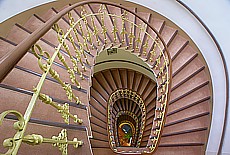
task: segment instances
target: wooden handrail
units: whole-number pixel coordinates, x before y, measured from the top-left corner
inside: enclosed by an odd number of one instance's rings
[[[0,59],[0,71],[1,69],[0,76],[0,81],[2,82],[7,75],[22,58],[27,52],[31,47],[33,45],[44,35],[50,30],[55,23],[65,15],[76,7],[88,4],[94,4],[94,3],[107,5],[114,6],[118,8],[122,9],[132,14],[137,18],[140,20],[150,28],[157,36],[163,45],[164,50],[161,50],[166,53],[167,57],[167,61],[165,66],[163,69],[163,71],[160,71],[159,74],[164,71],[164,68],[167,68],[168,70],[168,77],[170,82],[168,83],[167,92],[167,98],[166,100],[168,105],[171,90],[171,86],[172,72],[171,58],[170,54],[167,48],[167,46],[163,39],[155,28],[151,25],[144,19],[134,12],[129,10],[123,6],[120,5],[115,3],[98,0],[94,0],[92,1],[88,1],[80,2],[70,6],[67,8],[61,11],[56,15],[50,19],[41,27],[36,30],[30,35],[26,38],[20,43],[15,48]],[[159,134],[158,133],[159,139],[156,145],[159,143],[161,136],[163,128],[163,125],[162,125]],[[161,125],[162,124],[164,124],[165,120],[165,116],[162,119]],[[167,108],[165,108],[165,113],[167,113]],[[149,148],[143,148],[146,149],[145,152]],[[167,67],[167,64],[169,64],[168,69]],[[53,58],[52,61],[54,60]]]
[[[163,39],[154,27],[151,26],[146,20],[139,16],[134,12],[129,10],[123,6],[120,5],[115,3],[95,0],[96,1],[86,1],[80,2],[70,6],[67,8],[61,11],[56,15],[52,18],[47,21],[44,25],[36,30],[29,36],[20,43],[11,51],[5,55],[0,59],[0,71],[1,69],[0,76],[0,81],[1,83],[8,74],[21,59],[27,52],[31,47],[34,44],[44,35],[51,29],[54,23],[55,23],[71,10],[79,6],[87,4],[91,4],[96,3],[110,5],[118,7],[123,9],[131,13],[137,17],[141,20],[156,33],[159,38],[163,44],[167,54],[170,58],[170,55],[167,49],[167,47]],[[170,60],[169,58],[169,63],[171,64]]]

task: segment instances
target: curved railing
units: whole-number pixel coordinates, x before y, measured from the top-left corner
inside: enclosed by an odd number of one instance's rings
[[[122,6],[114,3],[101,1],[88,1],[78,3],[68,7],[46,22],[42,27],[38,29],[22,42],[12,51],[1,59],[1,70],[0,76],[1,82],[11,70],[26,53],[30,49],[38,60],[38,64],[43,73],[41,78],[37,85],[34,89],[34,93],[23,118],[20,116],[23,121],[21,128],[17,128],[17,132],[13,138],[6,140],[6,147],[8,147],[11,154],[16,154],[22,142],[24,142],[35,145],[44,142],[55,144],[56,147],[60,143],[64,145],[64,149],[61,150],[63,154],[67,154],[67,148],[68,144],[72,144],[76,147],[82,145],[82,141],[69,141],[65,138],[68,136],[50,139],[44,138],[39,135],[30,135],[24,136],[28,122],[38,99],[45,103],[50,105],[59,111],[67,124],[69,123],[69,118],[73,118],[76,123],[82,123],[82,120],[70,113],[68,104],[61,106],[55,103],[48,95],[41,93],[44,82],[48,74],[59,83],[66,93],[67,98],[77,104],[83,104],[78,97],[74,94],[70,83],[64,81],[59,74],[52,68],[52,64],[56,61],[60,61],[66,69],[71,83],[81,89],[80,83],[76,77],[79,76],[84,79],[83,75],[86,70],[86,65],[91,65],[87,55],[93,55],[92,53],[112,44],[120,43],[132,52],[137,53],[138,55],[146,58],[146,62],[150,65],[157,81],[157,100],[155,114],[156,118],[153,120],[154,124],[151,131],[151,135],[147,147],[142,149],[141,153],[151,153],[156,150],[160,139],[165,120],[167,107],[169,100],[172,74],[170,54],[164,41],[158,32],[146,21],[135,13]],[[47,33],[51,29],[55,30],[57,35],[58,45],[53,51],[43,51],[38,42],[41,37]],[[66,31],[57,23],[63,17],[69,17],[69,27]],[[100,3],[100,9],[96,12],[87,12],[86,6]],[[124,10],[121,15],[108,12],[108,6],[116,7]],[[73,9],[81,10],[79,19],[74,19],[71,13]],[[138,25],[127,17],[130,15],[134,16],[143,24]],[[104,19],[110,19],[113,25],[111,28]],[[1,121],[5,117],[5,113],[0,115]],[[67,135],[66,130],[63,130],[61,135]],[[110,138],[110,145],[115,140]],[[125,24],[129,24],[131,26],[126,28]],[[144,35],[145,37],[144,41],[140,42]],[[111,148],[116,152],[116,146]],[[35,138],[40,140],[35,142]],[[132,151],[127,153],[137,153]],[[50,53],[53,53],[52,57]],[[152,47],[149,46],[151,43]]]
[[[117,150],[117,148],[114,142],[115,142],[115,136],[116,138],[114,131],[113,119],[112,118],[113,104],[118,100],[122,98],[126,98],[133,101],[138,105],[140,109],[142,114],[141,116],[141,120],[140,131],[137,141],[137,146],[135,147],[140,147],[141,142],[143,134],[144,128],[145,128],[146,116],[146,108],[144,103],[142,99],[137,93],[132,91],[133,90],[125,89],[118,89],[118,90],[112,93],[109,98],[108,103],[107,109],[108,113],[107,120],[108,128],[109,136],[108,134],[110,141],[109,140],[110,144],[111,147],[114,151],[119,153]]]
[[[138,135],[140,132],[139,125],[140,127],[140,122],[138,116],[137,116],[133,113],[129,111],[119,111],[116,115],[115,119],[114,123],[115,122],[114,126],[115,126],[114,128],[116,144],[120,146],[119,141],[120,143],[119,139],[118,130],[117,131],[118,127],[118,118],[123,115],[125,115],[129,116],[134,120],[136,124],[135,128],[135,132],[131,132],[134,134],[133,139],[132,145],[134,146],[136,144],[136,140],[138,136]],[[120,121],[119,123],[121,123]]]

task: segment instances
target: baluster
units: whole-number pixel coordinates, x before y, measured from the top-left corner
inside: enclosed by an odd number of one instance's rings
[[[64,83],[60,78],[58,73],[50,67],[48,67],[52,64],[50,64],[51,60],[49,54],[47,52],[43,52],[39,45],[36,45],[32,46],[32,53],[38,58],[38,62],[39,66],[44,73],[46,73],[48,70],[51,76],[52,77],[59,82],[59,85],[60,83],[62,87],[66,92],[66,94],[69,100],[72,101],[73,98],[75,100],[77,104],[81,104],[81,102],[78,97],[75,96],[72,91],[71,85],[69,84]],[[48,56],[47,64],[43,64],[41,61],[41,56],[45,55],[44,54]],[[36,50],[35,52],[35,47],[39,50],[40,54],[37,54]],[[58,53],[57,50],[56,52]]]
[[[91,18],[91,22],[93,26],[93,35],[95,35],[97,44],[98,44],[99,47],[100,45],[99,37],[98,33],[99,31],[96,25],[95,24],[94,18],[95,20],[95,18],[92,14]]]
[[[84,24],[86,28],[87,33],[87,37],[86,38],[89,42],[91,46],[92,51],[94,48],[92,40],[92,36],[89,30],[88,22],[86,18],[86,16],[88,13],[83,5],[82,7],[81,5],[82,12],[81,10],[81,15],[83,18]]]
[[[162,75],[161,79],[162,78],[159,86],[160,86],[164,84],[166,79],[167,73],[166,73],[163,75]]]
[[[67,131],[66,129],[62,129],[58,136],[52,136],[52,138],[43,138],[43,136],[36,134],[27,135],[23,137],[22,141],[30,145],[39,145],[43,143],[47,143],[51,144],[55,147],[59,147],[58,148],[62,154],[63,155],[68,155],[68,145],[72,145],[75,147],[73,148],[78,148],[78,147],[83,145],[83,141],[80,141],[76,138],[73,139],[73,141],[69,141],[67,138]]]
[[[147,35],[146,41],[144,45],[143,46],[143,55],[146,56],[147,54],[147,50],[149,43],[148,44],[149,40],[149,35]],[[141,50],[140,53],[141,55]]]
[[[83,45],[85,48],[86,46],[86,48],[89,52],[88,44],[86,42],[86,35],[85,37],[81,22],[79,20],[78,25],[80,30],[83,38],[83,44],[81,43],[79,44],[80,48],[80,51],[82,55],[83,55],[85,59],[87,64],[89,64],[88,60],[87,62],[87,57],[84,51]],[[81,60],[79,55],[78,54],[78,59],[80,59],[80,63],[82,64],[82,69],[83,67],[84,71],[86,71],[86,67],[85,66]]]
[[[158,70],[157,69],[159,66],[161,59],[161,57],[159,57],[155,60],[154,65],[154,70]]]
[[[99,14],[100,12],[101,19],[102,29],[101,34],[103,34],[104,38],[104,44],[107,44],[107,29],[105,25],[105,20],[104,22],[105,14],[106,13],[105,10],[106,10],[105,5],[101,4],[99,9],[98,12]]]
[[[51,100],[53,99],[51,98],[47,95],[40,93],[39,96],[39,98],[43,103],[48,104],[57,109],[58,112],[61,113],[61,114],[63,118],[65,123],[69,124],[69,117],[73,119],[75,123],[77,123],[82,124],[83,122],[83,120],[78,118],[77,115],[74,115],[69,112],[69,104],[65,103],[65,104],[61,106],[60,104],[57,104]]]
[[[83,55],[87,64],[89,64],[86,54],[85,54],[83,46],[86,46],[84,47],[88,48],[87,41],[86,37],[84,35],[81,23],[80,22],[80,21],[77,23],[74,22],[74,18],[72,17],[70,13],[69,12],[68,16],[70,20],[70,25],[73,31],[78,43],[79,47],[80,48],[75,47],[77,48],[74,47],[77,59],[80,63],[84,71],[86,71],[85,65],[83,63],[81,58],[81,54]],[[83,42],[85,43],[82,44],[78,36],[78,33],[76,28],[75,27],[76,24],[78,24],[80,30],[83,35],[83,40],[84,40]],[[73,38],[71,34],[69,32],[68,36],[73,46],[76,46]],[[89,49],[88,50],[89,52]]]
[[[153,144],[149,147],[151,152],[154,150],[156,149],[154,148],[156,148],[154,144]],[[157,139],[151,139],[152,143],[156,143]]]
[[[139,31],[137,39],[135,40],[136,44],[135,50],[138,51],[139,50],[139,46],[141,42],[141,38],[140,37],[141,33],[143,30],[143,28],[141,24],[138,26],[137,26],[140,30]]]
[[[79,30],[80,28],[81,35],[83,38],[83,45],[87,50],[88,52],[89,50],[89,48],[87,42],[87,36],[85,36],[83,29],[83,27],[81,23],[81,21],[79,21],[78,24]],[[85,18],[84,15],[83,18]],[[83,48],[82,46],[81,48]]]
[[[159,40],[160,39],[156,38],[153,44],[154,44],[153,49],[150,53],[150,62],[153,62],[154,57],[156,56],[156,48]]]
[[[133,45],[133,41],[135,38],[135,36],[133,32],[134,28],[134,23],[132,22],[131,21],[130,32],[128,36],[129,40],[129,46],[131,47]]]
[[[114,37],[114,43],[116,43],[117,39],[117,35],[118,29],[116,25],[116,18],[114,17],[112,18],[113,22],[113,28],[112,32]]]
[[[9,114],[13,114],[17,119],[18,121],[13,124],[14,129],[17,131],[13,138],[8,138],[3,141],[3,146],[8,149],[6,153],[3,155],[9,155],[13,154],[13,155],[17,154],[17,152],[21,144],[21,138],[25,132],[26,126],[29,120],[28,119],[30,118],[24,118],[21,113],[15,110],[9,110],[2,112],[0,115],[0,126],[1,126],[3,122],[5,117]],[[0,154],[2,155],[1,152]]]
[[[125,37],[128,32],[126,31],[125,24],[125,18],[126,20],[125,15],[127,14],[125,10],[121,16],[122,22],[122,28],[120,33],[122,37],[122,44],[126,43],[125,42],[126,37]]]
[[[77,53],[77,60],[76,62],[75,58],[72,55],[68,46],[65,41],[64,37],[64,33],[63,36],[62,34],[60,38],[59,33],[59,32],[63,32],[62,29],[59,28],[58,24],[54,24],[54,29],[55,27],[57,34],[58,32],[58,38],[59,42],[64,48],[68,54],[72,63],[74,68],[76,69],[73,69],[79,73],[80,72],[77,66],[79,65],[77,65],[77,61],[79,61],[80,61],[81,64],[84,69],[85,67],[80,57],[80,55],[76,47],[74,48],[76,53]],[[72,37],[71,36],[70,32],[68,36],[71,38],[69,38],[71,43],[75,45],[75,43]],[[62,64],[64,60],[65,61],[64,59],[62,62]],[[80,87],[79,84],[78,87]],[[67,69],[69,68],[68,66]]]

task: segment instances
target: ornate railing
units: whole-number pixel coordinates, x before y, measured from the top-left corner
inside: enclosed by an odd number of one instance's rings
[[[75,78],[78,76],[85,80],[83,75],[86,70],[86,65],[90,64],[87,55],[93,55],[94,51],[99,51],[100,49],[110,45],[111,43],[116,44],[120,43],[128,49],[140,56],[146,59],[146,63],[150,64],[157,81],[157,99],[154,123],[148,145],[142,152],[147,153],[153,152],[157,147],[163,128],[170,90],[171,68],[171,60],[165,42],[157,31],[148,23],[142,18],[135,13],[122,6],[108,2],[94,1],[78,3],[68,7],[46,22],[43,27],[38,29],[22,42],[12,51],[1,59],[0,71],[1,69],[0,78],[2,80],[25,54],[30,49],[38,60],[38,64],[43,73],[41,78],[37,85],[34,89],[34,93],[23,117],[19,112],[13,111],[9,111],[3,112],[0,116],[1,123],[6,115],[10,113],[15,115],[19,121],[14,125],[17,132],[13,138],[8,139],[4,142],[4,146],[9,148],[7,154],[16,154],[22,142],[30,144],[51,143],[59,148],[63,154],[67,154],[67,149],[68,144],[72,144],[76,147],[83,144],[80,140],[67,141],[66,136],[49,139],[35,134],[24,136],[25,132],[32,113],[38,99],[47,104],[57,109],[64,119],[65,123],[69,124],[69,118],[73,118],[76,123],[82,124],[82,120],[69,112],[69,107],[67,103],[62,106],[52,101],[52,98],[45,94],[41,93],[44,82],[48,74],[59,83],[66,93],[67,98],[77,104],[83,104],[78,97],[74,94],[70,83],[77,86],[81,90],[80,82]],[[43,51],[41,46],[37,41],[52,28],[57,33],[58,46],[52,51]],[[60,61],[69,74],[70,82],[63,81],[59,73],[52,68],[54,61]],[[122,95],[123,91],[123,97],[131,95],[130,99],[132,99],[132,95],[137,98],[136,102],[140,105],[143,115],[145,110],[141,97],[129,90],[118,90],[113,96]],[[66,30],[61,27],[58,22],[61,18],[68,18],[69,28]],[[110,13],[108,7],[116,7],[122,9],[124,13],[120,14]],[[101,4],[97,12],[89,11],[89,5],[93,4]],[[78,19],[73,18],[71,11],[80,10]],[[117,151],[112,142],[115,141],[110,133],[110,143],[111,147],[115,152]],[[137,24],[128,17],[135,16],[141,24]],[[112,24],[112,28],[108,23],[104,20],[110,20]],[[110,119],[108,116],[108,126],[110,126]],[[65,129],[61,133],[67,134]],[[108,112],[110,112],[110,106],[108,106]],[[144,121],[141,128],[145,126]],[[111,133],[111,128],[107,131]],[[54,54],[51,57],[51,52]]]
[[[135,128],[135,132],[133,132],[134,136],[133,137],[133,141],[132,145],[135,145],[136,142],[135,142],[138,137],[138,134],[140,134],[140,130],[139,126],[141,126],[140,123],[140,121],[137,116],[133,113],[129,111],[119,111],[116,115],[115,121],[113,122],[115,122],[114,127],[116,144],[119,146],[120,145],[119,143],[118,132],[117,128],[118,129],[117,123],[119,122],[117,121],[120,116],[125,115],[130,116],[134,120],[136,124]]]
[[[114,103],[118,100],[122,98],[125,98],[133,101],[138,105],[140,109],[142,114],[141,117],[140,131],[139,134],[137,141],[137,146],[135,147],[140,147],[140,145],[142,138],[145,125],[146,117],[146,108],[144,103],[141,97],[135,92],[131,90],[127,89],[118,89],[118,90],[112,93],[109,98],[108,103],[107,109],[108,113],[107,120],[109,136],[109,142],[112,149],[117,152],[117,147],[115,143],[116,132],[115,134],[114,131],[114,127],[112,115],[113,107]]]

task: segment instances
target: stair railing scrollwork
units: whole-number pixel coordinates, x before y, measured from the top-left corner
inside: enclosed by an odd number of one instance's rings
[[[135,92],[131,90],[127,89],[119,89],[117,90],[111,94],[108,101],[108,105],[107,109],[108,113],[107,119],[108,125],[108,130],[113,129],[114,127],[113,123],[112,125],[113,120],[112,116],[113,106],[116,101],[122,98],[126,98],[131,100],[135,102],[139,107],[141,111],[142,115],[141,113],[140,128],[139,133],[141,133],[138,136],[137,143],[136,147],[140,147],[141,142],[143,134],[141,134],[144,130],[146,121],[146,108],[144,102],[140,96]],[[109,137],[110,141],[109,142],[112,147],[113,150],[116,151],[117,151],[117,147],[115,144],[116,132],[114,135],[114,132],[110,132],[112,133],[109,133]]]
[[[140,122],[137,116],[133,113],[129,111],[119,111],[116,115],[115,122],[115,126],[114,124],[115,128],[115,139],[117,144],[119,144],[118,137],[118,131],[116,131],[117,127],[117,121],[119,117],[123,115],[127,115],[133,118],[133,120],[135,120],[136,125],[135,129],[134,136],[133,135],[134,139],[133,141],[134,143],[137,138],[139,133],[140,133],[139,127],[140,123],[139,125]],[[135,143],[132,144],[135,145]]]
[[[68,125],[70,121],[69,118],[72,118],[76,124],[77,123],[82,124],[82,119],[80,119],[75,115],[71,114],[69,110],[69,106],[68,102],[63,105],[58,104],[52,101],[52,98],[45,94],[41,93],[41,90],[45,80],[48,73],[55,79],[57,80],[66,92],[67,98],[71,101],[74,99],[76,102],[76,104],[82,104],[78,98],[73,93],[70,85],[63,82],[56,71],[51,68],[51,66],[55,58],[59,51],[58,48],[51,58],[48,52],[42,50],[40,46],[36,44],[32,46],[32,52],[38,60],[38,64],[43,73],[41,78],[37,85],[34,89],[34,93],[29,104],[25,113],[24,118],[19,112],[12,110],[3,112],[0,116],[0,124],[1,124],[6,115],[12,113],[17,117],[19,121],[14,124],[14,127],[17,131],[13,138],[9,138],[4,141],[3,146],[10,149],[4,154],[16,155],[20,146],[22,142],[32,145],[38,145],[42,143],[50,143],[54,145],[52,146],[57,146],[63,155],[67,155],[67,148],[69,144],[73,144],[76,149],[79,146],[83,145],[83,141],[79,141],[75,138],[72,142],[67,140],[67,130],[64,128],[59,136],[60,138],[53,139],[44,138],[40,135],[35,134],[29,135],[24,136],[24,134],[34,108],[38,99],[39,99],[46,104],[50,105],[56,109],[61,114],[64,121]],[[47,56],[46,63],[42,63],[42,58],[45,54],[46,58]],[[59,50],[60,48],[62,46],[59,46]]]
[[[48,75],[59,83],[66,93],[68,100],[73,101],[77,104],[83,104],[78,97],[74,93],[71,85],[76,85],[77,89],[81,89],[80,83],[77,79],[78,75],[84,81],[84,75],[90,62],[88,55],[92,54],[95,50],[99,51],[101,46],[103,48],[109,44],[116,43],[121,38],[122,46],[125,46],[125,42],[129,44],[125,47],[133,52],[137,53],[139,57],[144,56],[147,62],[150,66],[156,78],[157,86],[157,100],[156,104],[155,117],[149,141],[147,146],[142,153],[152,153],[158,146],[164,124],[170,94],[172,74],[171,70],[171,59],[165,43],[161,36],[153,26],[134,12],[120,5],[114,3],[102,1],[86,1],[72,5],[61,11],[34,32],[13,50],[2,58],[0,68],[0,80],[2,81],[6,76],[26,53],[30,49],[38,60],[38,64],[43,73],[37,85],[34,90],[34,93],[28,106],[23,118],[23,128],[14,136],[18,136],[11,154],[16,154],[22,142],[27,142],[31,144],[50,141],[38,135],[34,135],[24,136],[25,131],[36,103],[37,98],[57,109],[68,125],[70,117],[76,122],[81,124],[82,120],[75,115],[70,114],[68,105],[61,106],[52,101],[52,98],[45,94],[41,93],[42,87]],[[41,37],[52,29],[56,32],[58,44],[53,51],[43,51],[41,46],[38,42]],[[143,102],[138,94],[129,90],[117,90],[112,96],[109,102],[113,102],[118,98],[122,96],[133,100],[139,104],[143,114],[146,113]],[[55,61],[60,61],[66,69],[69,76],[69,82],[65,82],[59,74],[52,66]],[[114,142],[113,131],[111,127],[111,119],[108,117],[108,131],[110,135],[110,146],[116,153],[117,149]],[[121,15],[114,14],[107,11],[107,6],[118,7],[124,11]],[[69,18],[69,29],[62,29],[58,22],[62,18]],[[88,11],[85,7],[91,4],[101,4],[99,10],[95,12]],[[77,7],[81,15],[77,20],[72,16],[71,11]],[[128,18],[128,14],[134,15],[142,24],[138,25],[133,21]],[[108,16],[113,22],[113,27],[108,27],[105,20]],[[74,143],[69,141],[60,139],[60,144],[66,145]],[[121,21],[122,28],[119,33],[118,21]],[[140,39],[144,34],[146,37],[141,45]],[[95,20],[99,20],[101,25],[99,28]],[[109,38],[108,32],[113,34],[113,39]],[[111,115],[110,106],[108,106],[108,116]],[[145,125],[143,120],[141,128],[143,130]],[[150,43],[154,44],[152,48],[148,47]],[[15,115],[21,117],[18,112],[14,112]],[[124,27],[128,22],[130,28]],[[82,142],[73,144],[82,145]],[[147,115],[142,115],[144,120]],[[134,29],[138,32],[136,35]],[[49,52],[53,53],[52,57]],[[66,61],[67,58],[71,61]],[[62,153],[65,152],[63,148]],[[141,140],[141,135],[139,141]]]

